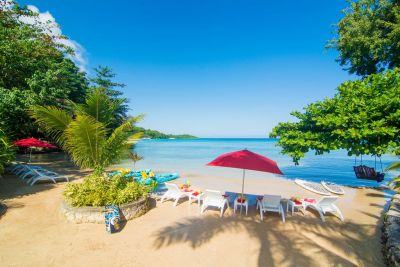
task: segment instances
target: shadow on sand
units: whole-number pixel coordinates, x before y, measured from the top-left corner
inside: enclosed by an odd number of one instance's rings
[[[368,255],[360,254],[364,251],[369,251],[377,246],[375,236],[379,230],[378,225],[355,224],[350,221],[342,222],[333,217],[329,216],[329,220],[323,224],[317,216],[309,213],[305,216],[297,215],[287,217],[287,224],[283,224],[279,217],[268,214],[264,221],[260,221],[260,217],[254,213],[247,216],[226,216],[222,218],[216,215],[208,215],[186,218],[165,227],[156,232],[153,245],[156,250],[179,243],[186,243],[193,249],[198,249],[203,245],[210,242],[215,236],[226,233],[234,233],[243,232],[259,243],[258,256],[258,266],[322,266],[315,260],[314,255],[322,256],[333,266],[383,266],[380,251],[372,251]],[[348,257],[350,252],[353,257]],[[274,257],[277,253],[280,257]]]
[[[40,181],[32,186],[28,185],[25,180],[21,179],[15,175],[7,173],[0,180],[0,201],[7,201],[7,199],[17,198],[38,193],[47,190],[53,189],[56,186],[50,181]],[[72,181],[83,177],[89,173],[89,171],[83,171],[74,165],[71,161],[67,160],[65,154],[57,152],[59,153],[36,154],[32,156],[32,165],[36,165],[66,176]],[[5,203],[8,207],[8,209],[11,209],[23,207],[23,205],[15,201],[11,203]],[[17,160],[24,163],[28,161],[29,155],[18,155]],[[65,180],[58,180],[57,183],[65,183]]]

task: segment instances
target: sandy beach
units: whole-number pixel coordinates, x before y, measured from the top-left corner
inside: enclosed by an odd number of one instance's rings
[[[204,215],[200,215],[198,205],[182,201],[175,209],[170,201],[163,203],[152,201],[150,211],[143,216],[127,222],[121,232],[111,235],[106,232],[104,224],[75,224],[67,222],[60,210],[64,182],[56,184],[44,183],[30,187],[15,176],[5,175],[0,181],[0,200],[8,206],[7,213],[0,218],[0,261],[2,266],[384,266],[381,250],[380,237],[380,219],[383,208],[388,196],[384,192],[373,189],[361,189],[345,188],[346,194],[339,198],[337,205],[341,210],[345,218],[344,222],[333,216],[327,216],[325,224],[315,213],[308,210],[305,215],[297,212],[293,215],[287,214],[285,224],[277,214],[268,213],[262,222],[254,206],[250,207],[248,216],[234,215],[231,209],[226,210],[222,219],[217,210],[208,210]],[[293,196],[304,197],[320,197],[297,186],[292,181],[268,176],[262,179],[250,171],[245,186],[245,192],[251,194],[279,194],[286,199]],[[202,176],[178,171],[188,178],[195,188],[239,192],[241,187],[241,174],[239,170],[236,177]],[[36,164],[69,176],[73,182],[78,182],[88,172],[79,170],[66,160],[62,153],[52,155],[35,155],[33,160]],[[183,182],[180,179],[173,181],[178,184]]]

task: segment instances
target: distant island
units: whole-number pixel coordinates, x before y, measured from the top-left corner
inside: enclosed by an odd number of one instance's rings
[[[162,133],[156,130],[146,129],[145,129],[141,127],[135,127],[135,132],[142,132],[144,133],[143,138],[160,139],[172,139],[170,138],[182,139],[197,138],[197,137],[192,135],[186,134],[175,135],[173,134],[168,134]]]

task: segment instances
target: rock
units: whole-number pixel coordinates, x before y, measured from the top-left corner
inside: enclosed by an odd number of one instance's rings
[[[384,215],[384,220],[382,228],[382,243],[383,245],[382,250],[386,261],[388,266],[400,266],[400,194],[396,194],[392,199],[389,206],[389,210]]]

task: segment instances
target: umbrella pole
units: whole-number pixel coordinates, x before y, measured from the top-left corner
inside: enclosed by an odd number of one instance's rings
[[[244,187],[245,173],[245,169],[243,169],[242,183],[242,187],[241,198],[243,202],[244,192]],[[240,214],[242,214],[242,211],[243,205],[240,205],[241,209],[240,207]]]
[[[32,147],[30,147],[30,152],[29,161],[29,165],[31,162],[31,157],[32,151]]]

